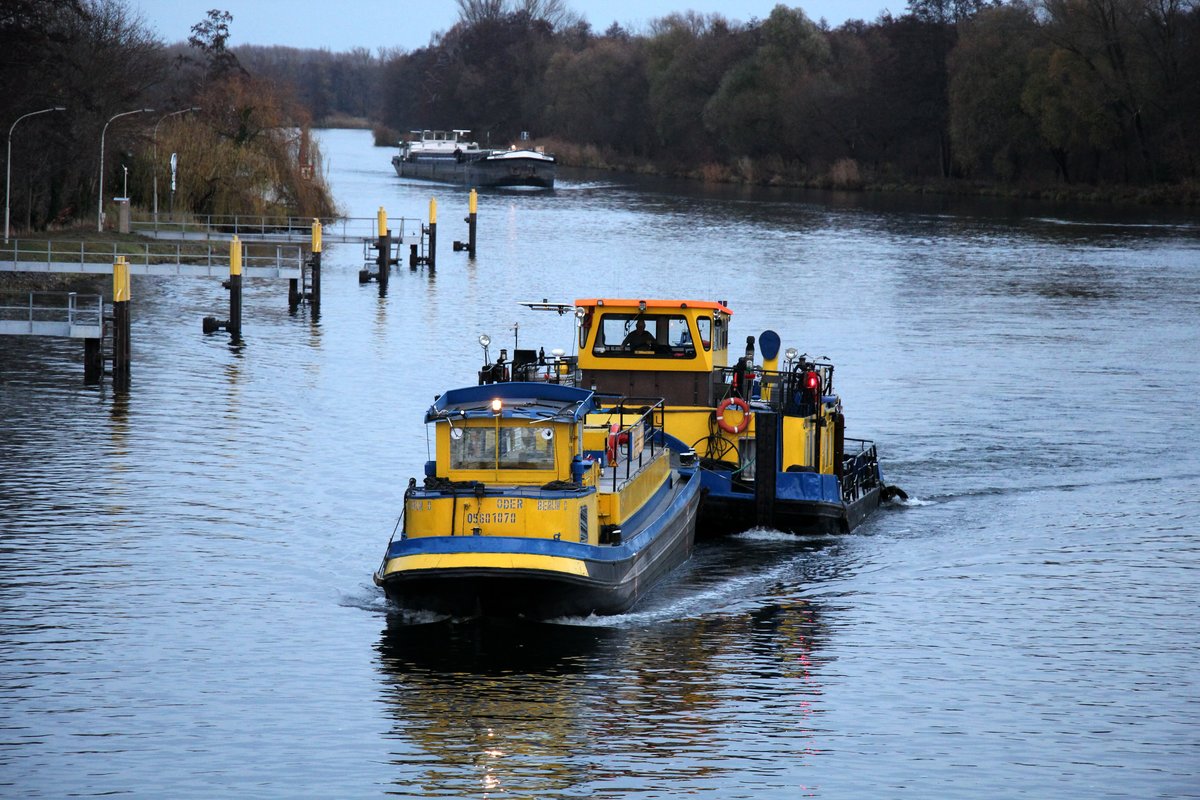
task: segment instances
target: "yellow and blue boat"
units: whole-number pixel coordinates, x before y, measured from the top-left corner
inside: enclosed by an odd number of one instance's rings
[[[700,495],[700,474],[685,452],[665,447],[661,402],[609,398],[602,404],[594,391],[546,382],[487,384],[447,391],[428,409],[424,420],[432,429],[436,457],[427,463],[422,485],[410,478],[401,519],[373,580],[402,608],[463,616],[523,616],[535,619],[625,612],[691,554]]]
[[[805,534],[842,533],[854,529],[887,499],[904,497],[903,490],[885,483],[874,442],[847,437],[841,400],[833,386],[834,364],[788,348],[781,353],[781,338],[772,330],[746,337],[745,351],[731,361],[730,322],[733,313],[724,302],[682,300],[596,298],[575,300],[574,304],[524,303],[531,308],[575,313],[578,355],[546,357],[542,352],[516,349],[510,362],[505,351],[497,362],[488,361],[478,375],[482,385],[494,380],[548,381],[589,387],[597,391],[656,396],[665,399],[663,431],[699,456],[704,494],[698,523],[702,532],[721,533],[761,526]]]

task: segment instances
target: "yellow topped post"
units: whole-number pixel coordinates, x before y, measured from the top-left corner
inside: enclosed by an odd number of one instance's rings
[[[129,379],[131,355],[130,274],[129,266],[124,256],[117,256],[114,263],[113,272],[114,279],[113,290],[113,329],[112,338],[113,360],[114,385],[126,385]]]
[[[377,215],[377,236],[383,236],[388,232],[387,221],[387,214],[384,207],[380,206]]]
[[[471,189],[469,196],[469,214],[477,214],[477,192],[475,189]]]
[[[230,276],[236,275],[240,276],[242,273],[242,246],[238,237],[234,235],[230,243]]]
[[[126,302],[130,300],[130,276],[129,267],[125,256],[117,256],[115,261],[113,274],[114,280],[113,296],[114,302]]]
[[[429,223],[432,225],[437,223],[437,203],[436,198],[431,198],[429,208]]]
[[[311,246],[312,253],[320,253],[322,250],[322,225],[319,219],[314,218],[312,223]]]

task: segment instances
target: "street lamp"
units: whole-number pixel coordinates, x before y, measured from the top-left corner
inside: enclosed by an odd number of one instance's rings
[[[97,232],[103,232],[103,194],[104,172],[104,141],[108,125],[117,118],[132,114],[152,112],[152,108],[144,108],[126,112],[119,113],[110,118],[105,124],[102,130],[102,134],[100,144],[100,170],[99,179],[98,210],[97,214],[98,222]]]
[[[4,240],[7,245],[9,239],[9,208],[11,177],[11,143],[13,131],[18,123],[25,118],[36,115],[51,112],[64,111],[67,109],[61,106],[48,108],[28,113],[18,118],[10,127],[8,134],[6,162],[6,188],[5,221]]]
[[[152,138],[153,146],[153,218],[156,224],[158,220],[157,170],[157,131],[160,124],[169,117],[190,112],[198,112],[202,109],[199,107],[191,107],[166,114],[157,121],[154,127]]]

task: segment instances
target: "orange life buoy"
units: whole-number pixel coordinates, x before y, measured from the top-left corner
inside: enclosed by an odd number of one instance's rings
[[[722,401],[718,406],[715,412],[715,418],[718,425],[722,430],[732,434],[737,434],[747,429],[751,419],[751,410],[747,401],[739,397],[730,397]],[[738,425],[731,424],[725,420],[724,413],[731,406],[737,407],[742,413],[742,419]]]
[[[610,424],[610,431],[607,439],[606,454],[609,466],[615,466],[617,462],[617,453],[618,435],[621,427],[616,423]]]

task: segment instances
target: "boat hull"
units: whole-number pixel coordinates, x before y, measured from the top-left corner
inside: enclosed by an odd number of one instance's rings
[[[485,188],[528,187],[552,189],[556,178],[556,162],[529,158],[508,158],[461,162],[447,158],[406,160],[397,156],[391,161],[399,177],[459,184]]]
[[[637,533],[617,545],[588,545],[556,540],[507,537],[426,537],[393,543],[378,580],[389,599],[400,607],[459,616],[523,617],[540,620],[576,616],[616,614],[629,610],[655,585],[689,557],[695,537],[701,480],[698,472],[691,472],[674,482],[637,524]]]
[[[759,523],[756,501],[752,493],[739,494],[710,491],[704,497],[703,508],[698,527],[698,536],[719,535],[742,531],[755,527],[766,527],[801,535],[827,535],[849,533],[866,520],[882,504],[880,487],[873,487],[851,502],[834,502],[819,500],[794,500],[775,498],[774,513],[770,523]]]

